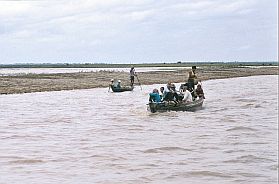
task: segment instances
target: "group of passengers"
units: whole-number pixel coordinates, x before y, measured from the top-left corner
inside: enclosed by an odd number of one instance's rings
[[[203,88],[202,90],[201,82],[198,82],[196,86],[195,85],[196,76],[195,72],[196,68],[194,65],[189,73],[189,77],[187,83],[181,85],[179,90],[177,90],[175,84],[171,83],[172,82],[167,83],[166,88],[161,86],[160,91],[160,93],[158,89],[154,89],[149,95],[150,96],[149,101],[152,102],[174,102],[176,103],[181,102],[188,103],[193,101],[199,98],[205,98],[204,95]]]
[[[196,89],[189,87],[188,83],[184,84],[181,85],[179,90],[177,90],[175,84],[174,84],[170,82],[165,86],[167,87],[160,87],[160,91],[157,89],[153,89],[152,93],[149,94],[150,98],[149,99],[150,102],[171,102],[171,101],[176,103],[181,102],[188,103],[200,98],[205,98],[204,95],[203,90],[200,83],[199,82],[196,88]]]

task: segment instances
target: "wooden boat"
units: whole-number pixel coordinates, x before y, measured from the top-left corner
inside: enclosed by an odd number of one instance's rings
[[[148,106],[148,110],[152,112],[153,113],[157,112],[174,111],[194,111],[198,110],[202,108],[202,103],[203,105],[204,100],[205,99],[201,98],[189,103],[185,103],[181,102],[176,103],[172,101],[170,102],[158,102],[160,103],[153,102],[149,102]]]
[[[114,85],[110,85],[110,89],[111,88],[113,92],[119,92],[132,91],[134,88],[134,86],[125,86],[118,88],[120,87],[115,87]]]

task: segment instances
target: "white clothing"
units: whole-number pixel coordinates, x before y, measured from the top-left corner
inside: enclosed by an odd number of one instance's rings
[[[118,88],[116,87],[120,86],[120,82],[116,81],[114,81],[113,86],[113,87]]]
[[[166,93],[171,91],[167,88],[167,85],[164,89],[164,93],[165,91]]]
[[[136,69],[131,69],[130,72],[130,76],[135,76],[136,75],[135,70]]]
[[[188,102],[192,102],[193,101],[192,96],[190,92],[191,91],[186,90],[184,93],[184,96],[183,101]]]

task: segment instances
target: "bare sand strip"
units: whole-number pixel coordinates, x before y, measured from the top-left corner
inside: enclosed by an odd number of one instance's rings
[[[129,73],[125,72],[117,72],[102,71],[98,72],[69,73],[57,74],[31,74],[16,76],[0,76],[0,94],[8,94],[27,93],[49,91],[71,90],[76,89],[87,89],[101,87],[107,87],[111,79],[120,79],[123,85],[129,85]],[[233,67],[235,68],[218,66],[219,67],[202,67],[197,70],[198,75],[198,79],[203,81],[207,80],[216,79],[250,76],[261,75],[278,75],[278,67],[244,68],[246,67]],[[179,70],[177,71],[157,71],[152,72],[138,73],[138,77],[140,81],[141,85],[145,85],[166,83],[169,81],[178,83],[187,81],[189,70]]]

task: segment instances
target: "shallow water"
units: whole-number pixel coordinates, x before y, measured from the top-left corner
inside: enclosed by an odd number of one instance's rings
[[[278,183],[278,163],[278,76],[256,76],[251,77],[206,81],[202,83],[206,96],[203,110],[193,112],[169,112],[152,114],[146,110],[146,104],[148,100],[148,94],[154,87],[158,88],[162,85],[143,86],[143,91],[138,86],[133,92],[111,93],[105,88],[95,89],[8,95],[0,95],[0,107],[0,184],[61,183],[195,183],[213,184],[220,183],[250,183],[262,184]]]
[[[85,72],[89,72],[108,71],[129,72],[131,68],[0,68],[0,76],[10,76],[15,75],[34,74],[46,74],[65,73],[70,73]],[[173,71],[189,69],[192,67],[141,67],[136,69],[137,72],[141,72],[160,71]]]

